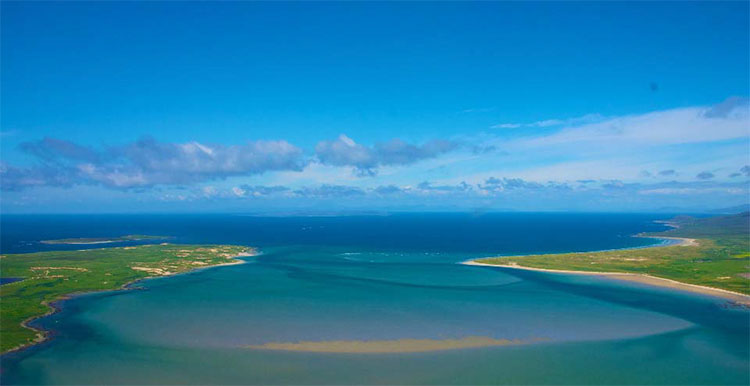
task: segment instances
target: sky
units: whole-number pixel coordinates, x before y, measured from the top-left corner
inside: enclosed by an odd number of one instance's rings
[[[369,211],[700,211],[748,204],[750,195],[750,15],[749,2],[528,3],[512,2],[217,2],[1,2],[0,9],[0,210],[4,213],[211,212],[278,213]]]

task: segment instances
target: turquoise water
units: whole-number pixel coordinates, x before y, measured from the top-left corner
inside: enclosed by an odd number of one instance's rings
[[[528,272],[456,264],[467,259],[491,255],[646,246],[655,240],[628,237],[636,232],[661,229],[652,215],[520,214],[472,216],[435,214],[381,217],[265,218],[242,216],[140,216],[14,217],[3,219],[3,253],[47,248],[33,240],[71,236],[88,237],[137,233],[173,235],[181,242],[230,242],[261,247],[263,254],[241,265],[216,268],[138,283],[137,290],[84,295],[63,303],[62,311],[35,323],[56,333],[52,341],[2,358],[2,383],[47,384],[374,384],[749,384],[750,312],[729,307],[721,299],[594,277]],[[251,350],[242,346],[272,342],[341,340],[448,339],[479,336],[535,342],[524,345],[418,353],[368,354],[330,354]]]

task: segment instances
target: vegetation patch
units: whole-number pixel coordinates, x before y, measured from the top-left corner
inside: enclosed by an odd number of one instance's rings
[[[497,257],[476,260],[477,262],[487,264],[557,270],[567,270],[589,272],[608,272],[644,274],[673,280],[685,283],[717,288],[750,295],[750,213],[746,212],[736,215],[699,218],[680,216],[666,222],[674,228],[664,232],[650,233],[641,235],[651,237],[671,237],[695,239],[694,245],[678,245],[596,252]]]
[[[251,255],[255,250],[249,247],[218,245],[180,245],[162,244],[115,248],[0,255],[0,275],[4,278],[14,278],[22,280],[0,285],[0,352],[6,352],[44,340],[46,333],[29,328],[26,324],[30,320],[47,314],[53,311],[49,304],[54,301],[63,299],[72,294],[79,293],[122,289],[124,285],[145,278],[171,275],[205,267],[242,262],[235,257]]]

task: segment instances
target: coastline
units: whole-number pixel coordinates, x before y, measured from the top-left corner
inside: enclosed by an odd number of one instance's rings
[[[639,248],[653,248],[665,246],[699,246],[697,239],[691,238],[678,237],[662,236],[652,236],[639,234],[635,237],[645,238],[664,239],[677,241],[677,243],[669,245],[655,245],[651,246],[641,247]]]
[[[478,261],[482,259],[472,259],[458,263],[463,265],[501,268],[543,272],[557,274],[589,275],[594,276],[603,276],[610,279],[634,282],[658,287],[667,288],[688,292],[717,297],[725,299],[750,308],[750,295],[718,288],[694,284],[686,283],[674,280],[640,273],[589,271],[563,270],[539,268],[521,266],[516,263],[503,265],[482,263]],[[675,240],[679,242],[668,246],[699,246],[697,239],[675,237],[649,236],[637,235],[637,237],[642,237]],[[655,248],[664,247],[663,244],[638,248]]]
[[[48,311],[44,314],[28,318],[21,322],[21,326],[30,330],[36,333],[36,338],[30,342],[23,344],[0,353],[0,357],[7,354],[15,353],[48,341],[52,338],[52,331],[33,327],[29,323],[52,315],[58,312],[62,309],[61,303],[72,299],[78,296],[98,293],[115,292],[137,290],[133,285],[143,281],[176,276],[223,266],[247,264],[247,261],[239,258],[242,257],[250,257],[259,255],[256,248],[252,248],[253,253],[244,252],[232,257],[229,262],[203,267],[197,267],[188,271],[172,273],[165,275],[158,275],[145,277],[125,283],[120,288],[97,291],[89,291],[75,292],[63,295],[50,302],[42,302],[41,304],[47,307]]]

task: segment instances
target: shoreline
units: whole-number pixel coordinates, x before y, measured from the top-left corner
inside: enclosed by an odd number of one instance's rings
[[[21,322],[21,326],[34,332],[38,335],[33,341],[23,344],[0,353],[0,357],[7,354],[16,353],[48,341],[52,339],[54,330],[45,330],[29,325],[32,322],[52,315],[62,310],[63,306],[59,304],[79,296],[91,294],[138,290],[139,288],[131,286],[142,281],[176,276],[223,266],[247,264],[247,260],[241,259],[241,257],[250,257],[260,255],[256,248],[252,248],[253,252],[244,252],[232,257],[229,262],[203,267],[197,267],[188,271],[173,273],[166,275],[150,276],[134,280],[124,284],[118,288],[98,291],[88,291],[74,292],[64,295],[49,302],[42,302],[43,305],[49,308],[45,314],[31,317]]]
[[[657,245],[641,247],[633,248],[631,249],[644,248],[652,248],[668,246],[698,246],[700,245],[697,239],[691,238],[678,237],[662,236],[654,236],[638,234],[634,237],[647,238],[662,239],[678,241],[674,244],[664,245]],[[630,249],[629,247],[624,249]]]
[[[617,248],[594,250],[589,251],[573,252],[538,253],[533,255],[543,256],[546,255],[556,255],[566,253],[594,253],[618,251],[634,250],[678,246],[701,246],[697,239],[666,236],[652,236],[641,234],[640,233],[629,237],[640,238],[648,238],[664,240],[664,243],[641,246]],[[487,258],[504,257],[520,257],[530,255],[528,254],[523,254],[519,255],[504,255],[487,257]]]
[[[686,283],[670,279],[639,273],[617,272],[591,271],[564,270],[528,267],[522,266],[516,263],[503,265],[499,264],[490,264],[477,261],[482,259],[472,259],[457,263],[463,265],[489,267],[524,270],[557,274],[569,274],[580,275],[601,276],[616,280],[635,282],[663,288],[668,288],[681,291],[695,293],[717,297],[732,301],[746,307],[750,306],[750,295],[724,289],[701,285]],[[636,235],[636,237],[640,237],[673,240],[679,241],[677,244],[665,245],[656,245],[644,247],[630,248],[623,249],[653,248],[657,248],[669,246],[698,246],[699,242],[695,239],[677,237]],[[599,251],[585,252],[588,253],[594,253]],[[509,257],[520,257],[518,256],[506,256]]]

